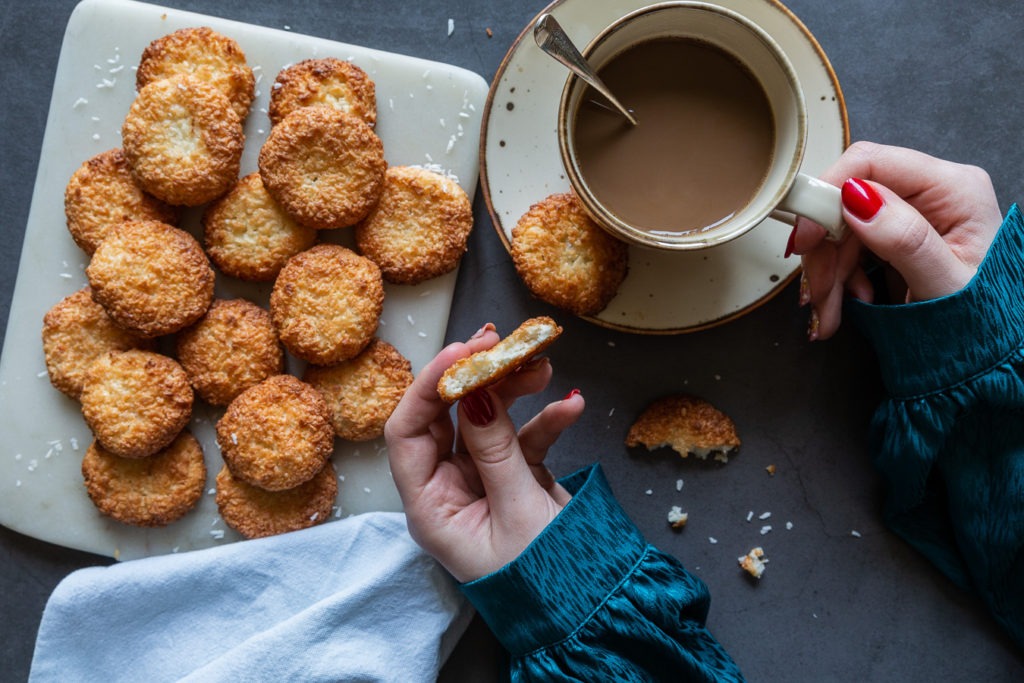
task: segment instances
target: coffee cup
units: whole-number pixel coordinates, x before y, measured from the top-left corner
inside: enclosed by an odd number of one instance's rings
[[[808,122],[804,96],[794,68],[775,40],[764,30],[737,12],[710,3],[679,1],[650,5],[626,15],[603,30],[581,52],[616,97],[637,116],[636,127],[608,106],[597,92],[575,75],[569,75],[562,93],[558,116],[558,138],[561,157],[571,185],[589,215],[613,235],[638,245],[667,250],[691,250],[712,247],[743,235],[771,216],[804,216],[823,226],[831,239],[840,239],[844,230],[839,189],[800,171],[806,144]]]

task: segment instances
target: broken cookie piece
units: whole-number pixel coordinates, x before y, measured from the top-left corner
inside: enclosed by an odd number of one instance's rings
[[[734,423],[729,417],[704,400],[693,396],[680,394],[663,397],[648,406],[630,428],[626,440],[627,447],[645,446],[650,451],[667,445],[685,457],[692,453],[703,460],[713,453],[715,459],[724,462],[728,462],[728,454],[738,448],[741,442],[736,432]]]
[[[444,401],[452,403],[475,390],[496,382],[509,374],[547,348],[560,336],[562,329],[551,317],[539,316],[525,321],[517,329],[490,348],[473,354],[456,362],[445,371],[438,384],[438,393]]]

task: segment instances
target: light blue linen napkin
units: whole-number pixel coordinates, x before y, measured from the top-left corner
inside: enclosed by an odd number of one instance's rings
[[[59,584],[46,605],[36,643],[30,676],[31,683],[54,681],[146,681],[150,683],[165,681],[432,681],[472,616],[472,609],[458,591],[454,580],[408,536],[404,514],[370,513],[284,535],[76,571]]]

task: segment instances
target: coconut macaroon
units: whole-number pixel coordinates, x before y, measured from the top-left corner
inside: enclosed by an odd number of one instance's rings
[[[383,192],[377,205],[356,228],[355,237],[358,250],[378,264],[385,280],[398,284],[413,285],[454,270],[466,250],[468,237],[473,225],[471,201],[455,180],[429,170],[413,167],[389,167],[386,173]]]
[[[241,392],[284,370],[284,355],[269,313],[254,303],[243,299],[215,300],[204,316],[193,325],[181,331],[176,338],[177,357],[188,375],[191,385],[201,398],[212,405],[227,405]]]
[[[208,309],[214,294],[214,273],[199,243],[187,232],[156,221],[129,221],[115,228],[96,250],[86,270],[94,298],[118,325],[139,335],[153,337],[175,332],[193,323]]]
[[[386,422],[413,380],[410,362],[392,345],[382,339],[374,339],[365,350],[353,359],[328,367],[308,365],[303,379],[317,389],[324,397],[329,408],[331,422],[337,436],[348,441],[367,441],[381,436]]]
[[[552,318],[540,316],[525,321],[515,330],[492,347],[475,353],[454,363],[444,372],[437,385],[438,393],[444,401],[453,402],[476,390],[494,383],[505,377],[546,349],[562,334],[562,328]]]
[[[277,278],[270,296],[270,309],[273,322],[286,349],[299,358],[318,365],[329,365],[354,357],[367,346],[376,333],[383,307],[384,291],[380,270],[372,261],[340,245],[320,244],[290,259]]]
[[[366,216],[379,199],[383,186],[386,167],[381,140],[365,122],[356,115],[325,107],[305,107],[294,111],[273,127],[259,154],[258,160],[259,172],[269,193],[298,222],[319,229],[338,228],[353,225]]]
[[[680,394],[663,397],[650,404],[631,426],[625,442],[628,447],[644,446],[649,450],[669,446],[685,458],[691,453],[704,460],[713,453],[716,460],[727,462],[729,454],[741,445],[733,420],[705,400],[690,395]]]
[[[130,332],[115,324],[102,307],[93,300],[91,290],[86,287],[64,298],[48,310],[43,319],[42,340],[47,372],[52,385],[70,398],[78,399],[84,387],[86,374],[93,362],[108,352],[134,349],[153,350],[153,341]]]
[[[164,79],[152,81],[140,90],[122,125],[123,150],[135,179],[148,192],[170,204],[192,206],[207,202],[225,193],[237,179],[245,139],[241,122],[226,96],[215,88],[190,75],[176,75]]]
[[[234,476],[226,466],[216,476],[216,502],[220,513],[227,525],[247,538],[260,538],[311,527],[329,520],[337,494],[338,484],[334,467],[329,461],[312,479],[294,488],[280,491],[269,491],[250,485]]]
[[[94,362],[87,373],[84,388],[80,396],[83,417],[99,443],[108,452],[126,458],[141,458],[150,456],[168,446],[187,424],[191,416],[194,396],[185,371],[175,360],[154,352],[138,350],[108,353]]]
[[[112,454],[93,441],[82,460],[81,468],[88,495],[101,513],[126,524],[145,527],[165,526],[181,518],[195,506],[203,494],[207,473],[201,445],[186,429],[166,448],[151,456],[139,459],[124,458]]]
[[[225,462],[234,476],[254,486],[272,491],[278,491],[295,487],[313,478],[323,467],[333,450],[334,433],[330,423],[328,409],[321,393],[292,375],[275,375],[239,394],[230,404],[216,426],[216,438]]]
[[[314,106],[323,106],[354,114],[373,127],[377,117],[375,84],[363,69],[348,61],[330,57],[318,59],[307,59],[289,66],[279,72],[272,87],[268,114],[272,125],[276,125],[289,114],[299,108]]]
[[[132,176],[127,160],[119,147],[101,153],[84,162],[72,175],[65,189],[64,204],[68,229],[75,243],[90,256],[108,233],[110,228],[128,220],[156,220],[170,224],[177,224],[179,216],[178,209],[145,192]]]
[[[541,300],[577,315],[593,315],[604,309],[616,294],[627,273],[628,265],[628,247],[601,229],[586,213],[576,197],[569,192],[550,196],[532,206],[519,220],[512,232],[511,253],[516,270],[530,291]]]
[[[196,27],[180,29],[153,41],[144,49],[136,74],[136,87],[140,91],[151,82],[168,78],[175,75],[186,74],[214,87],[227,97],[235,114],[244,122],[255,94],[255,79],[252,69],[247,65],[245,55],[237,42],[207,27]]]
[[[240,179],[228,193],[210,205],[203,215],[204,243],[208,256],[221,271],[230,276],[249,281],[272,281],[290,257],[312,246],[317,238],[317,230],[297,223],[266,191],[259,173],[252,173]]]

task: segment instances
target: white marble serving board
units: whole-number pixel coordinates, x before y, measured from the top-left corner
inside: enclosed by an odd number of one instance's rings
[[[120,125],[135,95],[135,67],[147,43],[178,28],[206,25],[238,41],[257,77],[257,96],[245,127],[246,145],[241,174],[256,171],[256,157],[270,127],[266,112],[271,86],[280,68],[303,59],[331,56],[354,61],[377,83],[378,129],[389,165],[429,165],[454,175],[472,198],[478,178],[478,141],[487,84],[479,75],[450,65],[126,0],[84,0],[71,15],[61,51],[0,366],[0,523],[16,531],[60,545],[125,559],[195,549],[241,539],[219,518],[213,495],[213,479],[223,464],[214,439],[214,425],[222,412],[199,402],[190,428],[204,446],[208,469],[207,493],[187,517],[163,529],[136,529],[100,516],[85,492],[79,464],[91,438],[77,404],[51,387],[46,372],[40,337],[43,314],[60,299],[84,286],[87,256],[75,246],[67,231],[62,205],[65,185],[76,168],[90,156],[121,145]],[[452,273],[414,287],[387,286],[380,336],[395,345],[418,371],[442,347],[456,278]],[[399,510],[400,502],[388,468],[383,440],[354,445],[339,440],[333,459],[340,478],[335,518],[375,510]],[[231,281],[218,273],[217,296],[245,296],[266,307],[270,287]],[[188,210],[183,226],[198,236],[199,210]],[[328,240],[349,244],[349,233],[331,230]],[[302,365],[290,358],[289,369],[299,374]]]

